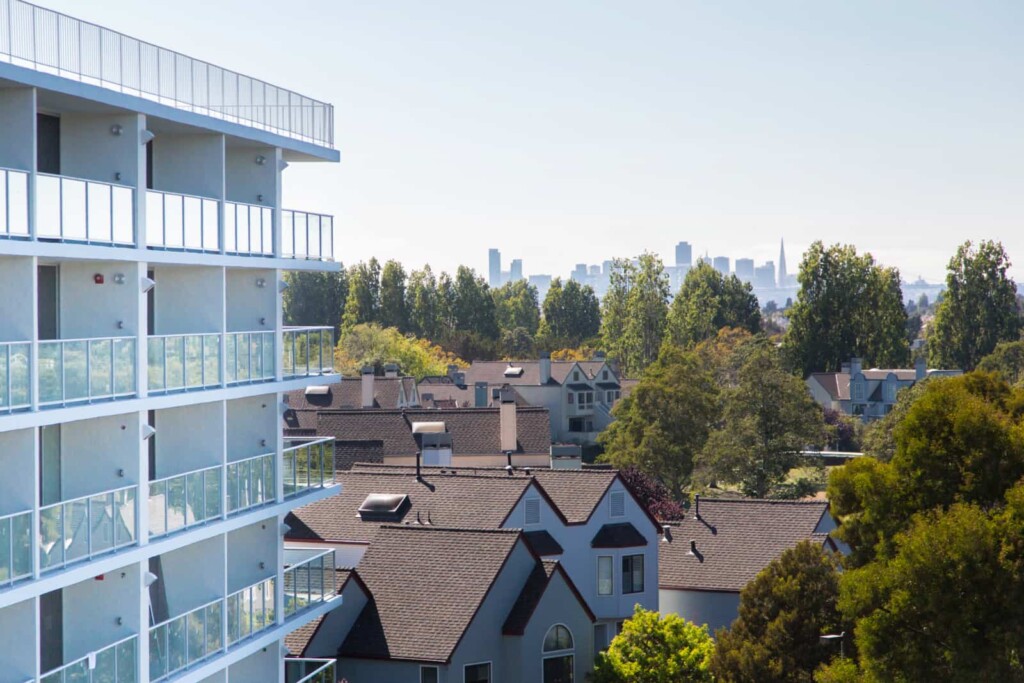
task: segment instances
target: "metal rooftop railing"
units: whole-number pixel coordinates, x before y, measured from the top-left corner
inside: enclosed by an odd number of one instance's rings
[[[332,105],[131,37],[121,33],[19,0],[0,0],[0,60],[21,66],[155,101],[162,104],[327,147],[333,147],[334,140]]]

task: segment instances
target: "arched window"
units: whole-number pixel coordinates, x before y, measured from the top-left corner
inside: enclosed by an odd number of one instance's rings
[[[545,637],[543,645],[543,683],[574,683],[574,644],[572,634],[566,626],[558,624],[551,627]]]

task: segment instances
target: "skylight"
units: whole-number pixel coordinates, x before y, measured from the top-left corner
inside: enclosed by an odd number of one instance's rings
[[[516,366],[510,366],[505,369],[503,375],[506,377],[521,377],[524,372],[524,368]]]
[[[411,505],[408,495],[404,494],[389,494],[371,493],[365,499],[358,510],[358,514],[363,521],[397,522],[402,520]]]

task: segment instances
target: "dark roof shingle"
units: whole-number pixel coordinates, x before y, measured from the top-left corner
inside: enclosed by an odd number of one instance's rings
[[[646,546],[648,544],[646,539],[630,522],[612,524],[605,524],[600,528],[591,541],[591,548],[625,548]]]

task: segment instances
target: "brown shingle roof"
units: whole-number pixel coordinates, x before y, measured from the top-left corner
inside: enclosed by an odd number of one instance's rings
[[[831,396],[833,400],[850,400],[850,377],[848,373],[812,373],[811,377],[818,382],[827,393]]]
[[[291,655],[295,657],[303,657],[307,648],[327,614],[323,614],[285,636],[285,643]],[[349,579],[355,576],[353,570],[349,568],[336,568],[336,594],[341,593]]]
[[[491,385],[539,385],[540,380],[539,360],[514,360],[512,361],[474,361],[470,367],[464,370],[466,383],[471,388],[475,382],[484,381]],[[607,364],[603,361],[551,361],[551,381],[558,384],[564,383],[573,367],[579,365],[587,379],[595,379],[594,375],[599,372],[600,368]],[[505,372],[510,366],[523,369],[521,376],[506,376]],[[609,380],[614,380],[615,376],[609,367]]]
[[[418,514],[422,523],[429,522],[436,526],[485,529],[500,528],[532,481],[519,477],[498,478],[467,475],[443,476],[435,472],[425,474],[423,483],[415,480],[412,470],[401,468],[379,471],[362,471],[357,469],[335,475],[342,488],[340,493],[298,509],[288,515],[289,539],[335,542],[367,543],[373,540],[381,523],[361,520],[356,512],[370,493],[408,495],[411,506],[402,519],[402,523],[415,523]]]
[[[304,389],[296,390],[287,393],[289,407],[297,411],[335,409],[362,409],[362,377],[343,377],[339,382],[328,385],[328,392],[324,394],[306,394]],[[415,377],[374,377],[374,396],[376,408],[395,409],[399,407],[400,386],[404,386],[406,399],[412,397],[416,386]]]
[[[503,626],[503,633],[507,635],[520,635],[524,632],[529,620],[540,601],[552,576],[560,564],[554,560],[541,560],[536,566],[527,579]]]
[[[449,529],[387,526],[380,529],[376,541],[370,546],[360,562],[358,573],[373,597],[358,617],[338,654],[342,656],[399,659],[447,663],[520,538],[520,531]]]
[[[685,520],[670,523],[673,542],[659,544],[659,587],[663,589],[696,590],[738,592],[776,557],[801,541],[811,539],[819,522],[829,509],[826,501],[791,501],[744,499],[700,499],[699,506],[701,520],[694,519],[693,509]],[[697,554],[690,554],[690,540],[696,541]]]

